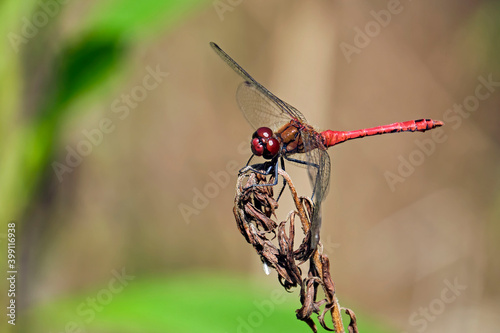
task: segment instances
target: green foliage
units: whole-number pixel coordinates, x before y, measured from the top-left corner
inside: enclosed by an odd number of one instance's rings
[[[44,1],[25,1],[7,0],[0,3],[0,35],[4,36],[4,42],[0,44],[0,129],[2,136],[0,142],[0,225],[6,228],[6,224],[13,220],[18,221],[18,232],[22,231],[23,214],[34,198],[42,179],[54,175],[51,164],[55,159],[54,153],[62,146],[61,133],[70,112],[80,99],[91,96],[113,78],[120,77],[120,72],[125,70],[127,51],[143,38],[164,31],[204,1],[199,0],[181,1],[167,1],[145,0],[140,1],[118,0],[95,3],[86,19],[70,34],[60,33],[62,19],[68,7],[79,5],[74,2]],[[50,18],[36,28],[33,24],[35,15]],[[5,268],[6,259],[3,255],[0,260],[0,267]],[[5,290],[5,281],[0,283],[0,289]],[[52,6],[47,13],[47,2]],[[6,320],[0,326],[2,333]]]
[[[145,0],[141,1],[129,0],[113,0],[104,2],[97,3],[88,17],[89,17],[89,26],[98,31],[108,32],[115,32],[119,34],[124,34],[124,38],[134,38],[153,33],[155,30],[170,26],[186,14],[196,8],[200,3],[211,4],[210,2],[199,0],[187,0],[183,1],[167,0],[160,1],[156,0]]]
[[[126,46],[115,36],[104,34],[91,33],[66,46],[60,57],[59,68],[56,83],[57,90],[56,97],[57,104],[64,105],[69,102],[94,88],[103,82],[119,68],[118,65],[121,62],[126,51]],[[60,109],[55,105],[52,110]],[[63,116],[62,113],[56,116]]]
[[[61,4],[57,11],[58,15],[51,17],[47,25],[39,28],[36,35],[26,38],[23,34],[23,25],[32,18],[34,14],[43,10],[35,0],[21,7],[13,0],[2,3],[4,11],[0,21],[0,32],[6,36],[10,33],[25,39],[24,43],[19,44],[20,50],[8,43],[0,44],[0,73],[3,79],[0,88],[0,121],[3,139],[0,143],[0,179],[0,201],[3,207],[0,217],[0,221],[5,222],[22,217],[22,212],[30,201],[43,174],[49,170],[54,147],[59,147],[60,131],[68,112],[77,101],[102,87],[104,83],[124,69],[123,63],[129,49],[142,38],[157,31],[163,31],[199,5],[202,0],[178,1],[166,1],[146,0],[140,1],[120,0],[108,1],[94,5],[81,29],[66,39],[59,41],[60,52],[49,55],[48,67],[52,77],[41,80],[47,84],[40,87],[41,98],[33,111],[34,117],[24,119],[22,109],[24,105],[23,100],[32,96],[23,96],[24,86],[31,78],[30,73],[24,73],[25,62],[20,54],[31,63],[42,62],[38,58],[52,34],[43,33],[55,25],[69,4]]]
[[[0,220],[4,223],[22,217],[22,212],[30,201],[43,174],[49,170],[53,149],[59,145],[60,131],[68,112],[77,100],[100,88],[109,78],[117,75],[128,49],[132,48],[137,38],[143,36],[144,32],[154,33],[153,27],[160,30],[178,20],[180,14],[193,10],[200,0],[183,2],[146,0],[142,1],[115,0],[95,7],[96,15],[83,26],[81,30],[68,38],[60,41],[60,53],[52,55],[49,65],[53,78],[45,80],[48,84],[39,88],[42,97],[33,112],[37,117],[23,119],[23,98],[31,98],[23,95],[23,84],[29,82],[31,73],[26,74],[27,81],[23,81],[24,63],[20,55],[32,62],[38,62],[37,53],[41,48],[34,46],[47,43],[43,31],[56,23],[60,16],[54,16],[46,27],[40,27],[39,32],[22,44],[18,55],[13,46],[6,43],[0,44],[0,71],[2,75],[0,109],[0,121],[2,133],[0,144],[0,184],[0,201],[2,205]],[[23,19],[32,17],[34,13],[41,10],[36,2],[30,2],[31,12],[24,6],[16,6],[14,1],[3,2],[3,8],[11,12],[3,12],[2,16],[6,20],[0,20],[0,31],[6,35],[12,33],[18,36],[23,36]],[[65,5],[61,5],[58,15],[64,15]]]
[[[199,274],[183,275],[167,279],[154,278],[150,279],[133,279],[121,292],[114,294],[108,304],[97,303],[99,311],[94,311],[94,316],[90,315],[89,299],[99,299],[104,293],[102,288],[47,303],[31,309],[25,321],[37,326],[39,331],[54,332],[62,332],[69,323],[74,323],[83,332],[203,332],[306,332],[310,331],[306,324],[297,320],[294,312],[300,305],[298,291],[287,293],[278,285],[272,289],[262,289],[246,278],[200,273]],[[361,332],[387,332],[358,314],[358,318]],[[86,311],[84,316],[78,313],[78,309]],[[106,280],[103,284],[104,289],[108,288]],[[344,317],[344,322],[348,325],[348,319]]]

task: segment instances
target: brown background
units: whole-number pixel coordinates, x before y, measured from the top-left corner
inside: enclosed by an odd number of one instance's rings
[[[65,127],[64,142],[74,148],[83,137],[81,130],[95,128],[103,117],[114,117],[116,127],[60,185],[54,177],[45,197],[34,209],[34,223],[27,236],[32,254],[24,269],[30,272],[31,302],[37,302],[107,280],[110,267],[124,266],[140,274],[169,274],[196,269],[240,272],[262,278],[261,264],[253,250],[238,233],[231,211],[236,177],[234,173],[202,210],[187,221],[180,213],[179,204],[193,206],[194,191],[214,182],[209,173],[224,173],[229,162],[243,167],[249,155],[247,143],[252,131],[239,112],[234,97],[240,79],[216,56],[207,43],[216,42],[273,93],[298,108],[319,129],[348,130],[425,117],[446,121],[447,110],[475,93],[479,76],[500,81],[497,38],[499,9],[494,1],[458,2],[400,1],[401,11],[348,61],[340,48],[342,42],[354,45],[356,30],[375,20],[370,11],[388,10],[388,1],[250,1],[242,2],[220,16],[210,3],[165,34],[161,32],[136,46],[130,54],[128,71],[98,102],[87,101]],[[419,149],[415,141],[432,139],[432,132],[381,136],[347,143],[331,149],[332,169],[330,193],[324,202],[322,240],[332,261],[332,273],[342,305],[368,312],[403,330],[416,331],[408,325],[411,314],[439,298],[448,280],[467,287],[427,328],[426,332],[491,330],[499,324],[499,215],[499,113],[500,91],[499,87],[459,124],[453,121],[442,128],[446,137],[403,182],[397,183],[393,192],[383,173],[397,173],[401,157],[407,159]],[[141,83],[148,67],[158,66],[170,75],[121,121],[111,111],[112,101]],[[64,12],[63,25],[68,32],[75,28],[84,5],[74,3]],[[292,173],[299,186],[307,192],[307,177],[302,169]],[[61,145],[59,159],[64,161],[66,150]],[[281,208],[284,215],[287,211],[286,198]],[[268,284],[278,284],[273,277]]]

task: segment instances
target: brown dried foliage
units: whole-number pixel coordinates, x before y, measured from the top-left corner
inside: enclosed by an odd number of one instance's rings
[[[328,257],[322,253],[322,247],[321,243],[309,258],[306,257],[310,236],[310,217],[314,208],[311,199],[304,197],[298,197],[291,179],[284,170],[279,169],[279,173],[285,180],[293,198],[296,209],[289,213],[286,220],[279,223],[275,222],[278,203],[274,198],[273,186],[261,186],[274,183],[274,176],[265,176],[250,168],[245,172],[240,174],[237,184],[237,191],[233,211],[239,230],[245,238],[255,249],[264,263],[276,270],[279,281],[287,291],[300,285],[300,300],[302,307],[295,311],[297,318],[307,323],[314,333],[318,331],[311,315],[317,314],[320,325],[328,331],[345,332],[341,317],[341,309],[335,294],[335,286],[330,274],[330,266]],[[296,218],[300,219],[304,237],[298,248],[294,251],[295,223]],[[352,310],[344,309],[351,319],[348,329],[350,333],[357,333],[356,318]],[[306,277],[302,278],[302,271],[299,266],[309,261],[309,269]],[[324,317],[330,312],[333,328],[328,327]],[[318,299],[318,293],[320,286],[324,298]],[[273,242],[277,237],[277,245]]]

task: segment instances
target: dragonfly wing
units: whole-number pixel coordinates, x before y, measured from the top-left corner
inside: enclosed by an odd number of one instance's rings
[[[248,122],[256,129],[260,127],[269,127],[274,130],[276,130],[288,122],[289,122],[292,117],[298,118],[296,114],[291,112],[296,108],[290,109],[288,104],[284,102],[275,96],[272,98],[269,94],[264,93],[258,86],[250,82],[242,82],[236,92],[236,99],[238,102],[238,106]]]
[[[246,81],[253,82],[258,84],[243,68],[238,64],[225,52],[216,44],[212,42],[210,42],[210,44],[214,51],[219,55],[221,59],[227,63],[230,67]]]
[[[248,122],[256,129],[263,127],[269,127],[275,130],[284,124],[290,121],[290,115],[282,110],[282,105],[278,104],[275,100],[271,98],[255,85],[250,82],[244,82],[239,85],[236,95],[236,98],[240,109]]]
[[[301,112],[297,109],[291,105],[283,101],[284,104],[286,105],[287,113],[293,117],[294,118],[302,122],[303,123],[307,124],[307,121]]]
[[[316,140],[316,133],[312,132],[301,132],[306,152],[307,169],[310,181],[313,188],[313,204],[314,202],[313,214],[311,218],[311,238],[310,251],[314,250],[318,244],[321,225],[321,206],[323,201],[328,193],[331,167],[330,162],[330,158],[326,149],[322,144]]]
[[[282,124],[288,122],[291,117],[306,123],[306,120],[300,111],[282,100],[273,94],[266,88],[259,83],[215,43],[211,42],[210,45],[219,56],[239,75],[245,80],[238,89],[237,96],[238,103],[246,118],[254,128],[273,125],[279,122]]]

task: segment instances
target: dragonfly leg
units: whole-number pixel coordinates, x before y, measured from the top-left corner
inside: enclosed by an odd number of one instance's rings
[[[268,162],[260,163],[258,164],[248,165],[253,157],[253,154],[247,163],[247,166],[239,170],[239,175],[250,171],[251,172],[258,173],[266,176],[274,173],[274,182],[269,184],[255,184],[243,189],[247,190],[254,187],[261,186],[273,186],[277,185],[278,181],[278,157],[276,157],[272,160]]]
[[[274,167],[273,165],[267,166],[265,165],[268,163],[262,163],[260,164],[248,165],[245,167],[239,170],[238,174],[240,175],[250,171],[256,173],[258,173],[264,175],[269,175],[271,174]]]
[[[283,185],[281,189],[277,198],[277,200],[278,202],[286,186],[286,182],[284,178],[283,180]],[[285,170],[285,165],[283,157],[280,157],[281,167],[284,172]],[[276,180],[278,175],[278,170],[276,167]]]
[[[314,163],[309,162],[300,160],[285,156],[284,158],[289,161],[300,164],[313,166],[314,167],[318,169],[319,169],[319,165],[318,165]]]
[[[292,162],[309,166],[311,166],[317,169],[317,172],[319,172],[319,165],[314,163],[309,162],[300,160],[285,156],[284,158]],[[312,201],[314,199],[314,195],[318,184],[315,182],[311,198]]]
[[[256,154],[252,154],[248,161],[247,160],[246,166],[248,166],[255,155]]]

